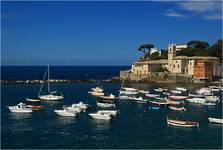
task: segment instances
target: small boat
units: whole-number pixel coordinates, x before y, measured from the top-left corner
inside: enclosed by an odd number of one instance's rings
[[[117,98],[122,99],[129,99],[129,96],[125,95],[121,95]]]
[[[26,101],[29,102],[40,102],[41,100],[40,99],[36,99],[26,98]]]
[[[182,91],[176,90],[171,90],[171,93],[178,94],[182,94]]]
[[[179,105],[183,102],[181,101],[175,101],[166,99],[166,103],[172,105]]]
[[[65,109],[61,110],[54,110],[55,113],[61,116],[66,116],[73,117],[77,116],[77,112],[69,110],[70,109]]]
[[[119,92],[120,94],[133,95],[138,94],[138,89],[133,88],[123,87]]]
[[[95,119],[106,120],[110,120],[111,119],[111,115],[107,113],[100,113],[96,112],[98,113],[93,113],[87,114],[90,116]]]
[[[167,92],[163,92],[163,95],[167,95],[168,96],[172,94],[168,92]]]
[[[26,105],[27,108],[31,108],[33,110],[40,110],[45,109],[45,107],[40,105]]]
[[[53,94],[55,93],[55,91],[51,91],[50,88],[50,79],[49,64],[47,68],[48,76],[48,81],[47,79],[48,83],[48,87],[47,85],[48,89],[48,94],[44,95],[40,95],[41,93],[44,82],[42,84],[40,88],[40,90],[38,96],[41,100],[52,101],[56,101],[61,100],[65,97],[61,94],[62,95],[57,95]],[[44,76],[43,81],[45,80],[46,72],[45,72]]]
[[[176,87],[176,90],[184,92],[188,91],[187,90],[187,89],[182,87]]]
[[[216,123],[218,123],[223,124],[223,119],[213,118],[210,117],[208,118],[209,122]]]
[[[220,101],[219,97],[217,96],[212,96],[214,95],[210,96],[206,96],[203,98],[207,101],[214,102]]]
[[[203,95],[193,94],[189,93],[188,95],[189,97],[202,98],[205,96]]]
[[[192,103],[197,103],[201,104],[205,102],[205,99],[201,98],[190,98],[185,100]]]
[[[159,92],[163,92],[163,89],[161,88],[156,88],[158,89],[153,89],[154,91]]]
[[[199,127],[199,123],[197,122],[188,121],[176,120],[168,119],[167,117],[167,124],[170,125],[182,127]]]
[[[149,90],[145,91],[146,90],[138,90],[139,93],[145,94],[149,94]]]
[[[116,97],[112,94],[108,95],[110,96],[99,96],[100,98],[105,99],[114,100]]]
[[[80,113],[81,111],[85,111],[86,109],[90,107],[90,105],[88,104],[82,103],[84,102],[80,102],[76,104],[72,104],[71,106],[65,107],[63,107],[71,111],[76,111],[74,112]]]
[[[107,114],[115,117],[117,115],[118,111],[116,110],[99,110],[97,113]]]
[[[164,106],[169,105],[165,102],[167,101],[148,101],[152,104],[154,104],[160,106]]]
[[[107,103],[101,103],[97,102],[97,106],[106,108],[115,107],[115,104]]]
[[[160,107],[152,106],[150,106],[149,109],[158,110],[160,109]]]
[[[185,111],[187,110],[183,107],[179,107],[169,106],[170,111],[171,110],[178,111]]]
[[[216,106],[216,103],[210,102],[205,102],[201,104],[204,106]]]
[[[96,91],[103,92],[103,89],[100,87],[94,87],[96,88],[91,88],[92,91]]]
[[[173,100],[184,100],[188,97],[186,96],[182,96],[172,95],[167,97],[170,99]]]
[[[32,109],[27,107],[25,103],[20,103],[15,106],[8,106],[8,108],[11,112],[18,113],[30,113],[34,111]]]
[[[160,95],[158,94],[145,94],[146,96],[151,98],[160,97]]]
[[[196,90],[196,91],[197,94],[202,95],[206,95],[204,96],[211,95],[212,95],[211,90],[208,88],[202,88],[198,90]]]

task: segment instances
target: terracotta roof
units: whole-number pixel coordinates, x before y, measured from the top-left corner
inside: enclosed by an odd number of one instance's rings
[[[168,64],[168,60],[166,59],[163,59],[159,60],[155,60],[140,62],[135,62],[132,64]]]
[[[204,56],[195,56],[191,57],[183,56],[177,56],[173,58],[173,60],[186,59],[197,60],[201,59],[212,60],[218,60],[220,59],[216,57]]]

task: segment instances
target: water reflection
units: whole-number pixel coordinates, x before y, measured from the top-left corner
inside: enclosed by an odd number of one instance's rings
[[[56,119],[56,123],[61,124],[67,124],[76,123],[77,122],[77,118],[75,117],[69,117],[59,116],[57,115]]]
[[[32,113],[10,113],[9,115],[11,119],[16,120],[24,119],[29,118],[32,116]]]
[[[103,120],[95,119],[91,119],[91,124],[95,125],[94,126],[94,129],[99,131],[103,131],[108,130],[111,128],[110,120]]]

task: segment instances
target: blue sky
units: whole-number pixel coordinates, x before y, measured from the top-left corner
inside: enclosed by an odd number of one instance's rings
[[[195,1],[178,1],[166,2],[162,1],[134,2],[78,2],[72,1],[64,2],[60,1],[56,2],[33,2],[2,2],[1,7],[1,61],[2,65],[44,65],[48,64],[53,65],[129,65],[143,54],[137,50],[140,44],[148,43],[152,43],[157,47],[163,49],[167,49],[167,44],[172,43],[181,44],[196,39],[208,41],[210,45],[222,37],[222,32],[221,28],[222,24],[222,12],[221,8],[222,4],[220,1],[207,1],[203,2]]]

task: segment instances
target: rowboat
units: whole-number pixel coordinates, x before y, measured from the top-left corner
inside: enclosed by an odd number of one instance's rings
[[[218,123],[223,124],[223,119],[213,118],[210,117],[208,118],[209,122],[216,123]]]
[[[182,96],[172,95],[167,97],[170,99],[173,100],[184,100],[188,97],[186,96]]]
[[[203,98],[205,96],[203,95],[193,94],[189,93],[188,96],[191,97]]]
[[[175,90],[171,90],[172,93],[177,94],[181,94],[182,92],[183,91]]]
[[[197,103],[201,104],[205,102],[205,99],[201,98],[189,98],[191,99],[186,99],[186,101],[193,103]]]
[[[160,95],[158,94],[146,94],[146,96],[151,98],[160,97]]]
[[[199,122],[185,121],[180,120],[176,120],[168,119],[167,117],[167,124],[170,125],[182,127],[199,127]]]
[[[40,99],[36,99],[26,98],[26,101],[29,102],[40,102],[41,100]]]
[[[40,105],[26,105],[27,108],[31,108],[33,110],[38,110],[45,109],[45,107]]]
[[[164,106],[169,105],[164,101],[148,101],[152,104],[159,105],[160,106]]]
[[[183,102],[179,101],[176,101],[168,100],[167,98],[166,103],[169,104],[175,105],[179,105]]]
[[[133,88],[123,87],[119,92],[120,94],[133,95],[138,94],[138,89]]]
[[[169,106],[170,111],[171,110],[178,111],[185,111],[187,110],[183,107],[179,107]]]
[[[176,87],[176,90],[186,92],[188,90],[186,88],[180,87]]]

